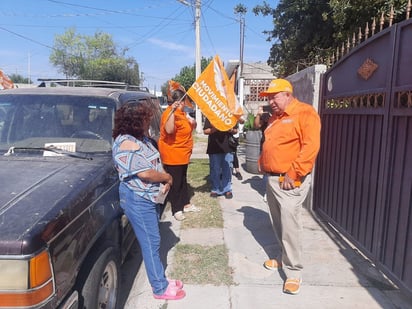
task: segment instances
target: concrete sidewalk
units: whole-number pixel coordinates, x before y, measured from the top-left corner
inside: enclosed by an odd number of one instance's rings
[[[172,218],[170,211],[165,211],[162,221],[167,227],[167,231],[162,231],[162,244],[167,242],[170,249],[177,241],[184,244],[214,245],[223,243],[227,246],[229,254],[229,266],[233,268],[233,277],[235,284],[231,286],[195,285],[185,284],[186,298],[178,301],[163,301],[154,299],[143,266],[138,273],[125,306],[126,309],[137,308],[149,309],[154,308],[182,309],[203,308],[241,309],[258,308],[397,308],[412,309],[412,302],[394,286],[355,248],[338,233],[307,210],[303,211],[304,233],[304,255],[305,259],[302,288],[299,295],[289,295],[282,292],[283,281],[282,272],[265,270],[262,263],[269,257],[273,257],[279,248],[274,236],[267,206],[262,199],[263,191],[262,176],[250,174],[242,169],[243,180],[239,181],[233,176],[233,199],[228,200],[223,197],[218,197],[223,214],[224,229],[200,229],[180,230],[180,223]],[[205,157],[205,145],[196,145],[193,158]],[[173,266],[173,249],[167,251],[167,270]],[[239,148],[239,162],[244,166],[244,149]]]

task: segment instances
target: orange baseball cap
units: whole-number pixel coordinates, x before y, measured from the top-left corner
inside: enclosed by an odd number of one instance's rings
[[[260,97],[268,96],[271,94],[277,93],[280,92],[286,92],[293,93],[293,87],[290,82],[284,79],[275,79],[271,81],[267,90],[260,93],[259,94]]]

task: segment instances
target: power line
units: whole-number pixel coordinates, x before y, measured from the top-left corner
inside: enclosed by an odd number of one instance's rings
[[[84,8],[99,11],[106,13],[117,14],[121,14],[134,16],[147,17],[149,17],[141,14],[138,14],[132,12],[138,10],[152,9],[156,9],[156,6],[147,6],[142,9],[116,10],[107,9],[96,7],[83,5],[70,3],[62,1],[52,0],[46,0],[49,2],[60,4],[67,6],[77,7],[80,8]]]
[[[14,35],[24,39],[32,42],[36,44],[40,45],[49,49],[54,50],[54,48],[50,46],[35,40],[28,37],[15,32],[0,26],[0,29],[4,31],[8,32]]]

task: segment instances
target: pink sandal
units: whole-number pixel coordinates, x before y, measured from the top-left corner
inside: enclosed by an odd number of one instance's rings
[[[153,294],[153,296],[155,299],[174,300],[178,300],[184,298],[185,296],[186,295],[184,290],[177,288],[178,287],[172,284],[169,284],[165,292],[161,295]]]
[[[168,279],[169,284],[170,284],[174,286],[179,289],[183,289],[183,282],[181,280],[173,279]]]

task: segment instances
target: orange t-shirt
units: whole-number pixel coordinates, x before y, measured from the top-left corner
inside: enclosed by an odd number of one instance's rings
[[[306,175],[312,171],[320,146],[320,131],[321,127],[320,118],[315,109],[310,105],[299,101],[295,98],[286,108],[284,113],[280,116],[274,115],[270,118],[268,126],[264,132],[265,139],[259,161],[262,172],[285,173],[293,179],[297,180],[301,177]]]
[[[193,147],[193,138],[192,133],[193,129],[189,121],[186,116],[186,113],[177,108],[174,112],[175,120],[175,132],[172,134],[167,134],[165,130],[165,124],[172,107],[170,105],[162,114],[160,125],[160,137],[158,143],[159,150],[162,162],[167,165],[183,165],[189,163]]]

